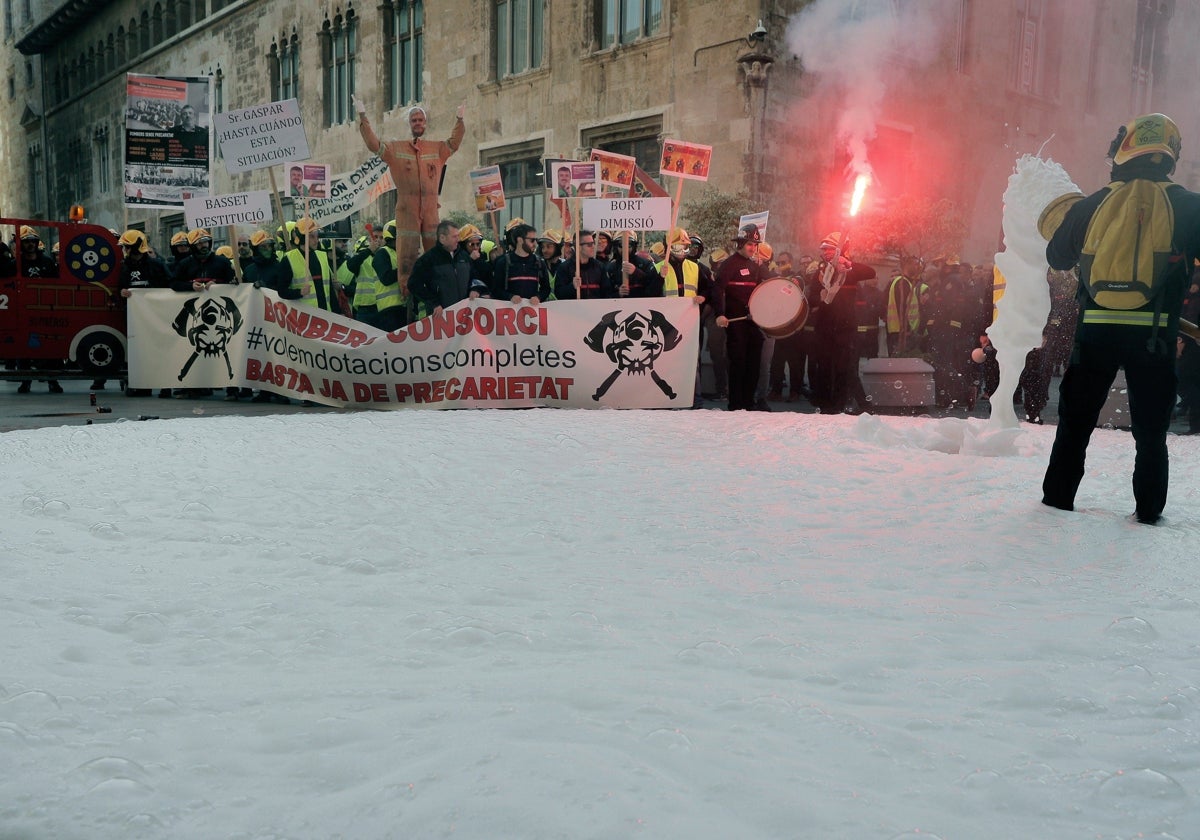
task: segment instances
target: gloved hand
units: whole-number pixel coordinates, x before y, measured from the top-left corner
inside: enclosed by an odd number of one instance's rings
[[[358,99],[356,95],[352,94],[352,101],[355,111],[361,116],[365,115],[366,111],[365,105]]]

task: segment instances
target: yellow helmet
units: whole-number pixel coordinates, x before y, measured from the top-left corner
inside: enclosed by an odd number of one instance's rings
[[[667,234],[666,242],[668,246],[681,245],[689,247],[691,243],[691,238],[686,230],[681,227],[675,227]]]
[[[366,235],[361,235],[356,241],[354,247],[355,253],[362,253],[370,250],[370,238]]]
[[[306,216],[298,220],[295,225],[295,229],[300,233],[306,235],[318,229],[318,226],[312,218]]]
[[[21,225],[19,232],[19,236],[22,241],[27,240],[35,240],[41,243],[41,239],[37,232],[29,225]]]
[[[119,245],[123,247],[130,247],[137,253],[147,253],[149,249],[146,236],[144,232],[136,229],[128,229],[120,236]]]
[[[661,260],[665,253],[665,249],[663,243],[658,240],[650,245],[649,252],[656,260]]]
[[[562,234],[559,230],[551,228],[546,228],[538,239],[539,243],[543,241],[547,241],[557,245],[561,244],[563,240]]]
[[[468,223],[461,228],[459,232],[460,241],[466,241],[472,238],[477,238],[482,240],[483,236],[481,232],[475,225]]]
[[[518,217],[513,217],[505,226],[504,230],[506,233],[521,225],[526,224],[525,219]]]
[[[396,236],[396,224],[394,220],[389,220],[384,226],[383,231],[383,235],[385,239],[395,240]]]
[[[234,258],[234,252],[232,247],[228,245],[222,245],[216,249],[216,254],[231,260]]]
[[[759,244],[758,255],[765,260],[770,261],[773,256],[773,250],[772,246],[765,242]]]
[[[180,245],[185,245],[189,244],[188,239],[188,233],[184,231],[179,231],[170,238],[170,246],[173,248]]]
[[[1115,165],[1123,164],[1134,158],[1150,154],[1168,154],[1173,162],[1178,160],[1181,148],[1181,136],[1177,126],[1168,116],[1158,113],[1138,117],[1120,128],[1110,147],[1109,155]]]
[[[252,233],[249,239],[251,246],[258,247],[271,240],[270,234],[264,230],[257,230],[253,233]]]
[[[211,243],[212,237],[208,230],[202,228],[198,228],[191,231],[187,234],[188,243],[194,246],[199,242],[206,239]]]

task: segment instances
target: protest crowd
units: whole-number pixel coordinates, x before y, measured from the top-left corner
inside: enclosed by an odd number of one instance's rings
[[[757,225],[740,223],[728,241],[710,245],[678,224],[652,242],[644,231],[575,229],[564,202],[556,201],[567,226],[540,230],[516,216],[489,237],[474,223],[459,225],[441,216],[438,197],[447,159],[456,151],[464,133],[463,107],[446,141],[424,141],[426,114],[418,107],[410,110],[411,141],[382,141],[374,134],[363,107],[356,102],[365,147],[386,163],[397,189],[396,218],[350,239],[322,238],[318,224],[306,214],[277,228],[238,232],[236,246],[215,247],[211,231],[200,227],[173,235],[165,261],[140,230],[129,229],[118,237],[124,255],[120,285],[125,298],[138,288],[162,288],[190,294],[223,283],[251,283],[296,304],[350,317],[383,331],[396,331],[463,301],[481,298],[540,306],[568,300],[687,297],[700,307],[701,346],[712,362],[711,388],[704,392],[698,357],[694,408],[725,403],[729,410],[771,411],[771,403],[806,401],[819,412],[861,414],[874,408],[859,373],[862,359],[920,358],[932,366],[937,407],[972,410],[1000,384],[996,353],[987,336],[1001,279],[988,262],[970,264],[949,253],[925,261],[909,254],[872,265],[856,256],[838,231],[828,233],[808,254],[772,248]],[[1041,346],[1029,351],[1013,401],[1021,405],[1026,422],[1041,424],[1052,379],[1066,370],[1078,317],[1077,278],[1073,271],[1051,271],[1047,274],[1051,303]],[[803,312],[790,329],[774,334],[752,318],[751,295],[768,282],[789,283],[800,293]],[[23,276],[54,276],[58,266],[32,228],[20,229]],[[1200,421],[1200,365],[1193,364],[1196,348],[1180,346],[1179,391],[1187,411],[1194,405]],[[287,396],[230,386],[224,399],[287,402]],[[0,278],[17,273],[10,247],[0,241]],[[159,397],[204,398],[211,389],[160,389]],[[1193,281],[1184,310],[1200,308],[1199,285]],[[574,185],[548,185],[562,196],[579,195]],[[554,169],[560,181],[570,174],[563,165]],[[30,381],[22,381],[18,392],[28,393]]]

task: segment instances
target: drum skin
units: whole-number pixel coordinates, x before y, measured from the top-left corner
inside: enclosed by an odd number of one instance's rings
[[[775,277],[765,281],[755,288],[748,302],[750,318],[767,337],[777,339],[786,338],[801,330],[809,314],[809,305],[800,287],[789,278]]]

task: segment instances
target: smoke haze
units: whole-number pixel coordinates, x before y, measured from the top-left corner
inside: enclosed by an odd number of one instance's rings
[[[835,97],[840,103],[836,127],[838,142],[844,143],[851,157],[850,168],[855,174],[872,174],[867,155],[867,143],[874,138],[889,79],[909,68],[921,67],[933,62],[938,53],[941,28],[937,13],[943,4],[938,0],[923,0],[917,3],[905,3],[899,10],[894,0],[817,0],[790,20],[786,36],[788,47],[802,59],[806,71],[816,77],[818,95]]]

